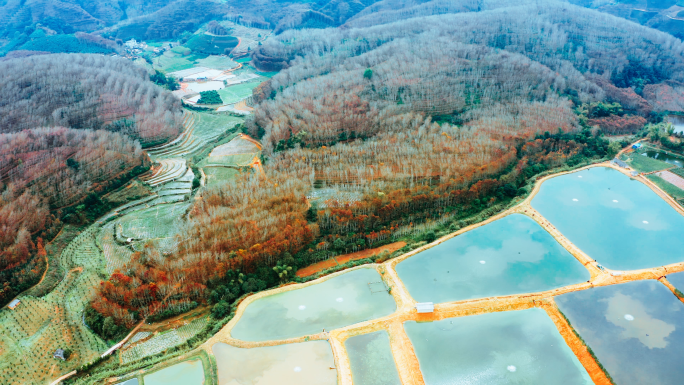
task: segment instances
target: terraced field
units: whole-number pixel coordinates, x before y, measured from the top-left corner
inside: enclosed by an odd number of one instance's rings
[[[185,325],[174,329],[157,334],[148,339],[150,334],[147,332],[139,332],[132,338],[133,342],[130,343],[128,347],[122,350],[120,356],[122,364],[130,363],[161,352],[167,349],[181,344],[194,336],[202,330],[208,321],[206,316],[192,321]],[[143,342],[135,343],[142,340]]]
[[[163,168],[159,170],[155,168],[158,173],[152,174],[148,180],[152,179],[156,181],[163,180],[164,176],[169,174],[173,170],[173,165],[169,163],[161,163],[162,160],[179,162],[181,158],[186,158],[198,152],[203,149],[224,132],[242,121],[241,119],[227,115],[210,114],[190,112],[186,111],[184,118],[184,131],[177,139],[165,145],[150,149],[148,151],[154,161],[159,161]]]
[[[4,308],[0,313],[0,350],[4,358],[0,367],[0,384],[41,384],[79,366],[84,362],[94,359],[107,349],[106,343],[88,329],[82,322],[83,310],[94,292],[102,277],[99,274],[105,266],[105,261],[96,244],[95,236],[101,225],[96,223],[83,232],[61,253],[59,261],[67,272],[64,278],[54,291],[43,297],[20,296],[21,303],[15,310]],[[57,348],[68,348],[72,349],[75,359],[64,362],[53,359],[52,354]]]
[[[110,347],[84,324],[83,313],[100,282],[129,261],[133,252],[141,250],[147,242],[152,242],[160,252],[168,254],[174,251],[177,246],[180,224],[190,205],[194,175],[187,163],[191,157],[214,146],[214,140],[242,120],[231,116],[186,112],[184,120],[185,130],[178,138],[168,144],[149,150],[156,164],[152,171],[139,179],[151,187],[152,195],[124,204],[101,218],[76,237],[61,253],[57,260],[67,274],[52,292],[40,298],[24,295],[19,296],[20,305],[13,310],[6,308],[0,309],[0,354],[4,355],[0,367],[0,384],[45,384],[98,357]],[[121,359],[128,362],[185,342],[204,327],[207,319],[201,318],[169,332],[155,336],[137,335],[127,344]],[[57,348],[70,348],[73,352],[72,358],[65,362],[53,358],[52,355]]]

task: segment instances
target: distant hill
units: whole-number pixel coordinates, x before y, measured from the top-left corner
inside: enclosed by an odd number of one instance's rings
[[[684,1],[680,0],[625,0],[606,2],[599,2],[592,0],[569,0],[571,3],[594,9],[630,20],[649,27],[669,33],[678,38],[684,39]]]

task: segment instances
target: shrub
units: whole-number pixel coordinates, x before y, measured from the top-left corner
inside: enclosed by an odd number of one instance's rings
[[[200,98],[197,103],[198,104],[222,104],[223,102],[220,96],[217,91],[213,90],[209,90],[211,91],[204,91],[200,92]]]

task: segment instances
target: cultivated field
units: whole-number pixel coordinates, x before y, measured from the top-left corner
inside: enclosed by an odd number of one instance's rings
[[[95,241],[95,234],[99,231],[100,224],[94,224],[78,236],[61,254],[58,260],[67,272],[64,278],[53,291],[42,297],[20,296],[21,303],[14,311],[4,307],[0,312],[0,352],[3,356],[0,366],[0,384],[43,384],[95,358],[107,349],[105,342],[91,332],[82,322],[83,311],[103,277],[99,275],[105,265],[105,261]],[[73,352],[73,358],[66,362],[51,358],[53,353],[57,348],[70,348]]]
[[[205,316],[194,320],[180,327],[159,333],[149,338],[150,332],[140,332],[135,335],[128,347],[122,350],[120,356],[122,364],[127,364],[161,352],[167,349],[181,344],[201,331],[207,323],[207,316]],[[135,342],[143,340],[143,342]]]
[[[622,156],[622,158],[626,163],[637,171],[646,173],[663,170],[673,167],[671,164],[655,159],[653,159],[639,153],[633,152]]]
[[[199,152],[208,154],[215,144],[214,140],[243,120],[232,116],[187,112],[185,116],[185,131],[175,140],[151,151],[152,157],[157,163],[153,169],[143,177],[145,185],[136,182],[113,193],[106,200],[123,204],[87,228],[71,241],[57,257],[50,256],[50,268],[64,273],[53,290],[41,297],[20,295],[20,305],[13,310],[6,308],[0,309],[0,353],[4,359],[0,363],[0,384],[46,384],[96,358],[109,348],[108,344],[89,330],[83,320],[83,312],[102,281],[129,261],[133,252],[142,249],[147,242],[152,242],[161,253],[171,253],[176,249],[179,226],[190,205],[194,175],[186,161]],[[182,343],[202,329],[207,322],[204,317],[157,336],[136,335],[121,355],[122,361],[129,362]],[[59,348],[73,350],[72,357],[66,362],[53,358],[52,354]]]

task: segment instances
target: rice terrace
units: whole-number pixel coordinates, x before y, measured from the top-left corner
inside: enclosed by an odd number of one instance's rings
[[[376,0],[175,1],[170,3],[124,0],[114,3],[49,0],[45,3],[7,2],[0,11],[0,125],[0,384],[220,385],[679,384],[684,374],[684,235],[684,2],[640,1]]]

